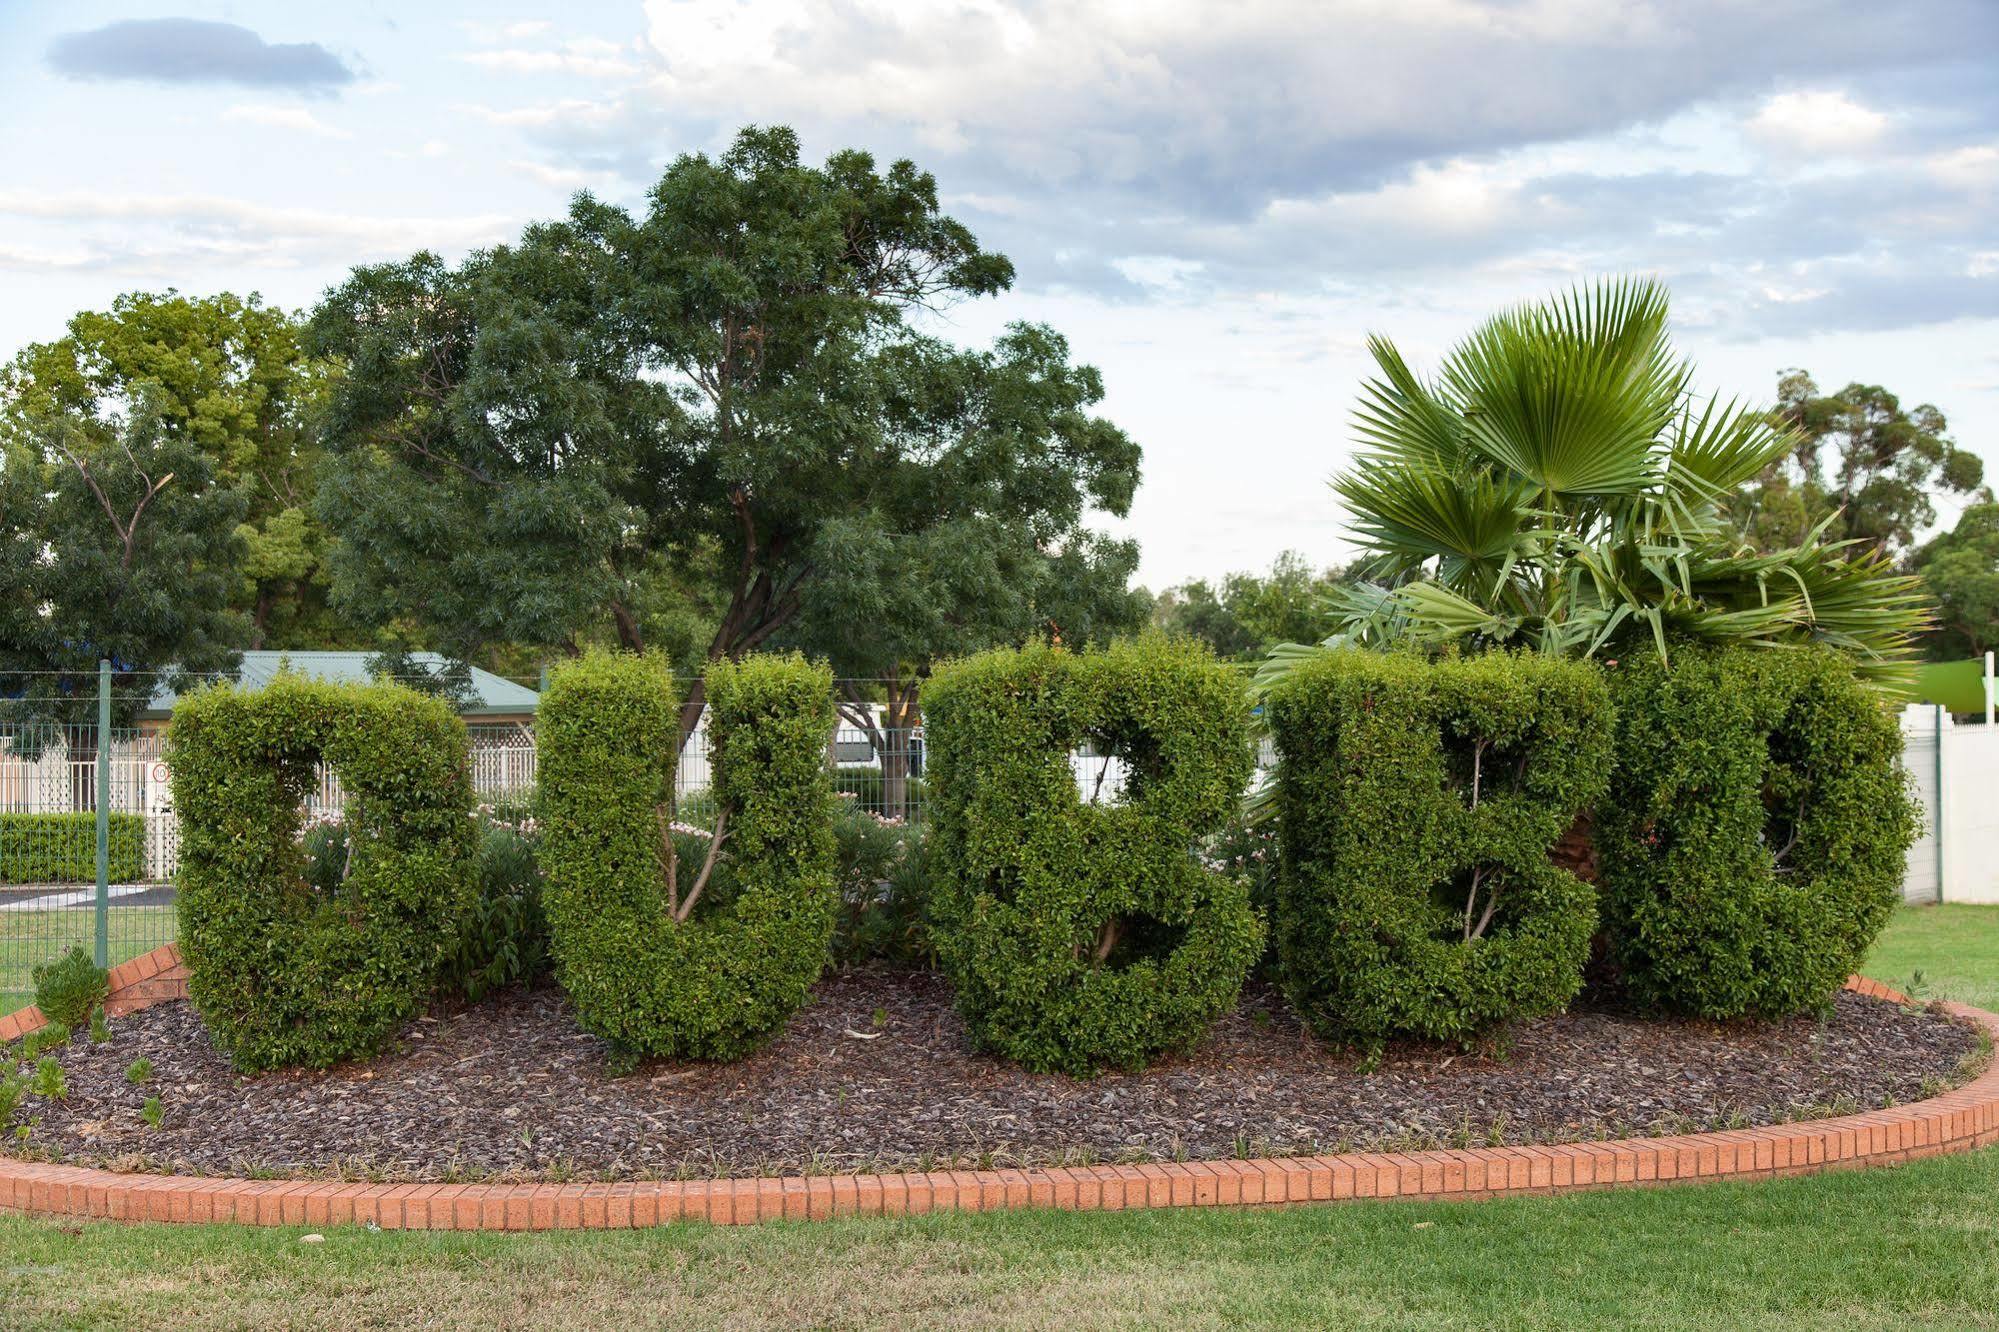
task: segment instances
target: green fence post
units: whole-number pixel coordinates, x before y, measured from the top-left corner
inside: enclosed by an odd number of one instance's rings
[[[102,658],[99,663],[96,795],[96,840],[95,963],[100,968],[108,968],[109,836],[111,713],[111,661]]]

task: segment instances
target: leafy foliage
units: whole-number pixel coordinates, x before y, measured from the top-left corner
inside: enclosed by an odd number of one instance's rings
[[[1821,525],[1784,549],[1759,553],[1736,540],[1725,509],[1728,496],[1787,454],[1794,438],[1758,412],[1691,394],[1692,369],[1669,346],[1666,291],[1655,283],[1623,281],[1578,290],[1492,318],[1448,354],[1434,383],[1421,380],[1386,338],[1370,340],[1381,375],[1367,384],[1353,423],[1365,451],[1334,484],[1367,555],[1358,568],[1373,581],[1342,590],[1335,603],[1336,642],[1518,644],[1561,656],[1652,651],[1666,658],[1670,640],[1827,644],[1853,652],[1869,672],[1891,683],[1906,682],[1910,640],[1928,622],[1920,587],[1877,552],[1827,539]],[[1274,679],[1310,649],[1288,647],[1275,653],[1264,678]]]
[[[1262,948],[1263,930],[1241,883],[1206,866],[1197,845],[1231,819],[1252,766],[1247,705],[1239,677],[1198,643],[1148,637],[1081,654],[1042,646],[991,651],[941,668],[928,687],[932,938],[976,1043],[1036,1070],[1084,1074],[1106,1065],[1131,1068],[1195,1040],[1231,1005]],[[1085,741],[1125,760],[1129,772],[1121,800],[1085,804],[1068,754]]]
[[[87,883],[95,880],[96,812],[27,814],[0,812],[0,883]],[[111,811],[108,816],[108,874],[111,882],[128,882],[143,877],[145,865],[145,820],[141,815]]]
[[[580,194],[565,218],[530,227],[520,240],[450,267],[431,254],[357,270],[314,315],[314,345],[351,363],[331,405],[319,512],[343,537],[333,561],[337,602],[374,622],[408,616],[461,659],[497,638],[560,647],[609,639],[633,651],[711,622],[703,657],[727,658],[769,644],[825,591],[811,646],[845,653],[819,638],[857,605],[879,640],[855,646],[908,658],[955,645],[962,626],[1030,619],[1046,552],[1071,549],[1089,508],[1125,513],[1137,480],[1138,446],[1090,412],[1104,388],[1052,329],[1016,325],[987,350],[968,351],[916,331],[914,314],[1006,288],[1013,268],[939,208],[936,181],[905,160],[880,169],[865,152],[838,152],[817,168],[802,163],[792,130],[749,128],[721,156],[683,155],[667,168],[638,215]]]
[[[474,834],[469,763],[464,725],[443,702],[388,683],[354,686],[306,680],[286,671],[255,692],[220,684],[181,699],[167,743],[182,841],[177,900],[181,948],[191,971],[190,995],[215,1041],[245,1072],[298,1065],[321,1067],[377,1053],[429,994],[470,898]],[[347,793],[338,881],[309,882],[299,809],[323,757]]]
[[[623,1055],[722,1060],[741,1057],[771,1037],[802,1001],[826,963],[836,907],[825,747],[831,724],[831,673],[795,657],[759,656],[712,665],[708,684],[716,814],[711,828],[673,834],[671,796],[679,716],[671,682],[657,659],[592,652],[554,672],[539,713],[543,894],[557,974],[585,1027],[611,1041]],[[697,873],[689,842],[703,848]]]
[[[932,958],[924,917],[928,883],[928,857],[924,828],[870,812],[851,799],[838,799],[835,807],[836,879],[841,905],[833,940],[833,959],[844,967],[879,961],[902,966],[924,964]]]
[[[1916,551],[1911,562],[1938,606],[1937,626],[1925,645],[1932,660],[1959,660],[1999,648],[1999,504],[1987,502],[1967,506],[1950,532],[1939,534]]]
[[[232,493],[241,504],[240,559],[228,568],[227,607],[248,622],[251,647],[325,647],[350,635],[327,614],[323,568],[327,535],[311,515],[315,448],[311,419],[325,393],[329,367],[305,354],[299,322],[284,311],[226,293],[198,299],[171,292],[122,294],[108,311],[84,311],[70,319],[64,337],[24,348],[0,373],[0,388],[15,419],[69,420],[101,442],[148,404],[162,431],[202,452],[217,488]],[[179,485],[196,479],[181,473]]]
[[[35,990],[35,1005],[48,1021],[73,1029],[86,1027],[93,1012],[109,995],[108,971],[97,966],[90,952],[79,945],[73,947],[57,961],[36,966],[32,973]]]
[[[1780,377],[1774,418],[1787,433],[1790,448],[1729,502],[1731,515],[1749,543],[1764,551],[1804,542],[1823,524],[1832,540],[1852,540],[1883,554],[1900,557],[1935,520],[1934,497],[1941,493],[1967,495],[1980,490],[1984,466],[1978,455],[1951,442],[1943,413],[1926,404],[1908,410],[1882,386],[1853,383],[1834,394],[1824,394],[1803,370],[1789,370]]]
[[[1301,553],[1289,550],[1279,555],[1267,574],[1229,573],[1216,586],[1201,578],[1168,588],[1154,601],[1150,614],[1152,626],[1169,633],[1183,633],[1203,640],[1222,658],[1241,661],[1258,660],[1272,645],[1315,638],[1323,621],[1325,603],[1343,579],[1338,569],[1315,569]]]
[[[1411,655],[1371,653],[1349,648],[1321,654],[1299,665],[1267,701],[1280,756],[1277,802],[1282,851],[1273,923],[1282,985],[1303,1020],[1320,1036],[1372,1046],[1396,1037],[1467,1041],[1499,1023],[1560,1010],[1579,990],[1597,917],[1592,889],[1549,859],[1549,850],[1576,816],[1604,791],[1611,763],[1609,700],[1598,672],[1584,663],[1500,652],[1432,663]]]
[[[192,677],[233,668],[249,629],[243,617],[227,607],[242,547],[235,531],[244,509],[240,495],[217,482],[213,459],[185,433],[172,431],[150,399],[141,399],[128,417],[109,423],[78,417],[22,414],[11,401],[0,419],[0,691],[17,717],[71,722],[95,719],[99,658],[115,663],[113,725],[128,726],[154,682],[140,672],[162,670],[170,687],[184,688]]]
[[[1709,1018],[1784,1016],[1825,1002],[1859,963],[1895,907],[1919,817],[1899,762],[1902,741],[1895,721],[1839,654],[1823,650],[1775,652],[1737,649],[1677,652],[1672,670],[1643,659],[1619,663],[1610,676],[1617,713],[1618,768],[1595,821],[1603,912],[1613,960],[1639,1003]]]
[[[533,838],[517,828],[488,819],[481,826],[476,854],[475,891],[459,927],[455,946],[445,958],[440,984],[475,1003],[490,992],[511,985],[532,983],[546,974],[550,966],[548,927],[541,901],[541,877]]]

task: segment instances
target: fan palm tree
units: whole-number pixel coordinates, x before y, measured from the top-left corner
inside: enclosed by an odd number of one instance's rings
[[[1363,451],[1333,483],[1364,552],[1361,581],[1335,593],[1330,644],[1398,641],[1522,645],[1565,656],[1623,652],[1645,645],[1668,658],[1675,641],[1824,642],[1846,649],[1883,684],[1906,679],[1913,638],[1930,616],[1917,579],[1898,575],[1883,557],[1814,534],[1798,547],[1762,555],[1736,541],[1721,502],[1793,446],[1763,411],[1694,395],[1691,367],[1669,345],[1667,293],[1656,281],[1618,279],[1575,290],[1492,318],[1450,352],[1433,381],[1422,381],[1385,337],[1369,339],[1380,374],[1366,384],[1353,423]],[[1282,645],[1261,673],[1267,684],[1315,646]]]

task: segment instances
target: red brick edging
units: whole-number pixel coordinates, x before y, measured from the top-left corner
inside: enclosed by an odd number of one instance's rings
[[[866,1175],[573,1184],[359,1184],[305,1180],[263,1181],[118,1173],[0,1157],[0,1209],[55,1216],[268,1225],[370,1223],[391,1229],[472,1230],[625,1229],[691,1218],[720,1223],[1036,1207],[1078,1210],[1291,1203],[1371,1198],[1466,1199],[1727,1178],[1758,1178],[1898,1162],[1999,1141],[1999,1063],[1969,1083],[1934,1099],[1860,1115],[1729,1132],[1559,1145],[1155,1164]],[[186,994],[185,968],[171,945],[113,970],[114,1013]],[[9,1039],[42,1024],[30,1008],[0,1019],[0,1036]],[[1999,1037],[1999,1016],[1962,1005],[1945,1006]],[[1900,1002],[1906,999],[1880,983],[1856,976],[1847,985],[1859,993]]]

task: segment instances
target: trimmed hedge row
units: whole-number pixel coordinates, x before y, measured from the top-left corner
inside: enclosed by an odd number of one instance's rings
[[[1242,883],[1203,864],[1197,844],[1227,826],[1253,767],[1242,678],[1196,643],[1146,638],[1083,654],[1042,647],[989,652],[940,668],[926,687],[932,939],[976,1044],[1039,1070],[1085,1074],[1101,1066],[1132,1067],[1195,1040],[1230,1006],[1263,946],[1263,929]],[[1129,774],[1116,803],[1084,803],[1069,755],[1085,741],[1124,760]]]
[[[1782,651],[1737,649],[1676,652],[1670,672],[1648,657],[1608,671],[1616,707],[1618,761],[1612,787],[1595,820],[1603,906],[1612,960],[1632,998],[1643,1006],[1711,1018],[1784,1016],[1826,1002],[1861,961],[1900,898],[1906,853],[1918,830],[1918,810],[1899,765],[1902,743],[1895,718],[1857,680],[1847,660],[1828,649]]]
[[[0,813],[0,884],[42,883],[94,883],[96,875],[96,816],[95,811],[74,813]],[[110,882],[128,882],[145,877],[145,819],[139,814],[112,812],[108,817],[108,865]]]
[[[1594,891],[1549,860],[1549,849],[1578,814],[1605,790],[1611,762],[1609,698],[1598,672],[1581,662],[1503,653],[1438,662],[1345,649],[1303,663],[1268,700],[1281,762],[1277,787],[1282,851],[1274,915],[1280,978],[1301,1018],[1320,1035],[1373,1047],[1394,1036],[1463,1041],[1500,1022],[1560,1010],[1579,990],[1597,919]]]
[[[689,855],[672,854],[673,880],[664,869],[675,840],[706,848],[711,839],[668,835],[679,707],[665,667],[656,659],[592,653],[555,671],[539,711],[542,900],[557,974],[585,1027],[612,1042],[621,1055],[722,1060],[737,1058],[771,1038],[796,1009],[827,963],[835,913],[830,783],[825,767],[826,738],[832,726],[832,675],[800,657],[767,656],[711,664],[706,677],[718,834],[727,850],[705,877]]]
[[[466,730],[446,702],[392,684],[338,685],[281,673],[263,688],[248,692],[225,683],[192,694],[180,702],[166,744],[182,844],[177,896],[180,945],[191,972],[190,997],[217,1042],[245,1072],[294,1065],[322,1067],[379,1052],[426,998],[470,899],[474,824]],[[307,882],[300,809],[323,758],[346,791],[344,875],[322,889]]]

